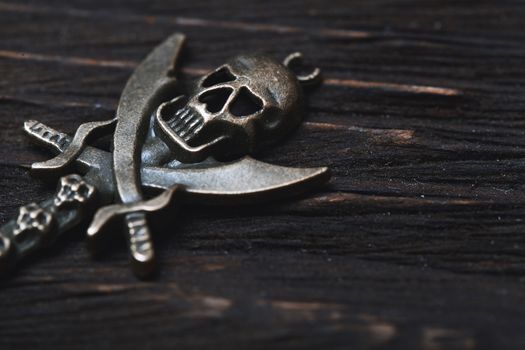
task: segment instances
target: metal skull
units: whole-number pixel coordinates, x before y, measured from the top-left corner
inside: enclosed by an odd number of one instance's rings
[[[193,94],[186,100],[181,96],[163,104],[158,108],[156,118],[156,132],[172,150],[177,160],[184,162],[198,162],[210,156],[220,160],[249,154],[279,140],[300,123],[301,119],[302,96],[301,77],[297,77],[288,67],[291,59],[286,59],[284,65],[266,56],[242,55],[234,58],[199,80]]]

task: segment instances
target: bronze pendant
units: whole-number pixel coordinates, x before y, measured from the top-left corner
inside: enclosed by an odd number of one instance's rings
[[[282,65],[269,57],[244,55],[236,57],[201,79],[190,96],[174,96],[177,83],[174,74],[178,57],[185,39],[182,34],[174,34],[157,47],[136,69],[128,81],[120,99],[115,120],[81,124],[73,138],[36,121],[25,122],[24,129],[31,138],[56,153],[56,157],[46,162],[34,163],[31,167],[32,174],[58,177],[71,171],[75,173],[61,177],[56,195],[40,204],[34,203],[21,207],[17,217],[0,228],[0,267],[6,272],[27,255],[50,244],[61,234],[84,220],[93,217],[87,232],[88,245],[94,250],[110,223],[123,223],[128,240],[133,270],[138,277],[151,277],[155,267],[155,256],[146,213],[157,211],[181,200],[213,204],[256,202],[295,194],[326,182],[330,176],[328,168],[292,168],[273,165],[253,159],[249,155],[280,140],[300,124],[302,113],[303,86],[319,81],[319,68],[306,75],[295,75],[290,67],[300,63],[302,56],[298,53],[288,56]],[[113,153],[87,145],[88,140],[113,132]],[[160,194],[150,198],[144,198],[143,190],[153,190]]]

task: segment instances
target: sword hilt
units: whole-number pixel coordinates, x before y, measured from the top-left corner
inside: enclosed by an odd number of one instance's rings
[[[100,136],[112,131],[116,123],[116,119],[94,122],[88,122],[80,125],[72,139],[67,135],[57,131],[43,124],[33,120],[29,121],[24,124],[24,130],[39,143],[57,152],[57,156],[49,160],[32,164],[31,169],[33,173],[50,174],[64,173],[68,166],[75,161],[85,148],[89,139]]]
[[[35,120],[29,120],[24,123],[24,130],[34,141],[58,154],[59,153],[64,152],[72,140],[70,136],[64,133],[58,131],[42,123]]]
[[[133,272],[140,278],[148,278],[152,276],[156,268],[155,257],[151,233],[147,223],[146,213],[140,211],[127,214],[124,219],[126,234],[130,251],[131,264]]]
[[[151,212],[156,212],[164,209],[175,203],[173,198],[175,193],[182,188],[179,186],[173,186],[150,200],[128,203],[122,203],[110,205],[100,208],[95,215],[91,224],[87,231],[88,243],[91,249],[96,250],[102,237],[101,232],[106,231],[111,222],[118,218],[124,218],[125,228],[131,255],[133,272],[139,277],[144,278],[151,277],[155,269],[155,257],[153,245],[149,228],[147,224],[146,213]]]
[[[20,207],[16,218],[0,227],[0,272],[6,272],[11,269],[21,260],[32,253],[41,249],[51,244],[62,234],[83,220],[91,211],[91,205],[95,201],[96,193],[95,187],[80,176],[73,174],[61,178],[59,186],[54,196],[40,203],[33,203]]]

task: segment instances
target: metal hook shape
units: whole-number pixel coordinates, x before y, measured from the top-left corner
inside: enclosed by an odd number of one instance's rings
[[[313,71],[308,74],[302,75],[304,74],[296,74],[297,79],[302,85],[306,86],[310,86],[315,85],[321,81],[321,71],[317,66]],[[288,68],[293,71],[293,67],[298,67],[302,64],[303,60],[303,54],[300,52],[295,52],[290,54],[284,59],[283,64]]]

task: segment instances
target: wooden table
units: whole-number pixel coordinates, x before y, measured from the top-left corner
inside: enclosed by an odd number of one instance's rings
[[[48,155],[29,144],[21,129],[24,120],[34,118],[71,133],[82,122],[113,117],[120,93],[133,68],[152,48],[172,32],[184,32],[189,38],[181,77],[188,82],[240,52],[263,51],[282,58],[296,49],[323,69],[326,83],[309,96],[309,112],[301,128],[284,144],[258,156],[265,161],[292,166],[329,166],[335,175],[328,186],[293,200],[251,207],[182,208],[177,226],[158,233],[156,245],[162,270],[157,281],[140,282],[130,272],[123,238],[99,260],[90,259],[83,241],[84,230],[73,231],[54,248],[29,261],[15,276],[3,282],[0,291],[0,348],[131,349],[372,349],[525,349],[525,178],[525,4],[521,1],[215,1],[9,0],[0,2],[0,216],[3,224],[26,202],[43,199],[54,191],[54,186],[32,178],[17,165],[45,159]]]

